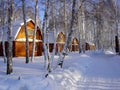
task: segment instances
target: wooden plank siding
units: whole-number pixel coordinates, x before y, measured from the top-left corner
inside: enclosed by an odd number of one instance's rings
[[[18,41],[14,42],[14,46],[16,47],[13,47],[14,49],[13,48],[14,52],[13,50],[14,54],[14,57],[25,56],[26,56],[26,43],[24,42],[16,42]],[[38,42],[36,43],[35,56],[41,56],[42,54],[42,42]],[[32,53],[32,42],[29,42],[29,54],[31,57]]]
[[[0,56],[3,56],[3,49],[2,42],[0,42]],[[8,43],[7,42],[3,42],[5,43],[5,52],[7,56],[7,49]]]

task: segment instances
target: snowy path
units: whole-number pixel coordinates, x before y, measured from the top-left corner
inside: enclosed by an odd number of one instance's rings
[[[61,78],[59,77],[55,77],[63,80],[59,80],[56,82],[61,81],[61,86],[62,84],[64,88],[65,86],[65,90],[120,90],[120,72],[119,68],[120,64],[120,56],[116,56],[113,54],[92,53],[93,54],[89,53],[91,54],[84,54],[75,56],[75,60],[78,60],[76,61],[72,61],[74,60],[73,58],[74,54],[71,55],[73,56],[66,58],[69,59],[65,61],[64,66],[65,70],[61,71],[62,76],[63,75]],[[65,79],[62,79],[63,78]]]
[[[78,90],[80,89],[81,90],[120,90],[120,81],[116,80],[110,80],[102,79],[104,80],[100,79],[101,80],[93,79],[86,78],[84,79],[79,81],[76,87],[77,87]]]
[[[110,52],[102,53],[104,52],[86,52],[86,54],[84,54],[72,53],[65,58],[64,64],[62,70],[61,68],[57,68],[56,70],[49,74],[48,78],[46,78],[44,77],[45,73],[43,65],[43,57],[37,57],[35,61],[28,64],[25,64],[24,58],[14,58],[13,68],[14,70],[13,74],[9,75],[5,75],[6,66],[5,65],[0,58],[0,90],[120,90],[120,56],[118,56]],[[19,81],[18,79],[20,75],[21,79]]]

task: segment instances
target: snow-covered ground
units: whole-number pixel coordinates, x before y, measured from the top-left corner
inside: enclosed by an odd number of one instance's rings
[[[4,64],[3,59],[4,58],[0,58],[0,90],[120,90],[120,56],[116,55],[113,53],[109,51],[105,52],[98,51],[96,52],[86,52],[85,54],[71,53],[65,58],[64,64],[62,69],[60,68],[55,69],[52,73],[51,72],[47,78],[45,78],[44,61],[43,57],[36,57],[34,61],[35,62],[30,62],[29,64],[25,64],[25,58],[14,58],[13,61],[13,73],[10,75],[6,75],[6,64]],[[55,59],[59,58],[56,55]]]

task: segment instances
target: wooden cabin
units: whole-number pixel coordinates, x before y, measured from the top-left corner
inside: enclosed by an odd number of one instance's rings
[[[56,36],[58,38],[55,39],[54,36],[54,32],[53,31],[49,31],[48,36],[49,50],[51,52],[53,52],[54,44],[55,40],[56,41],[56,55],[58,51],[59,52],[62,52],[63,49],[65,44],[65,36],[63,32],[59,32]],[[72,40],[72,44],[68,47],[69,51],[78,51],[79,49],[79,42],[77,38],[75,37],[73,37]],[[93,43],[87,42],[85,44],[85,50],[94,50],[95,49],[95,45]]]
[[[79,42],[77,38],[75,36],[72,40],[72,51],[78,51],[79,49]]]
[[[86,42],[85,48],[87,49],[85,50],[90,50],[90,46],[89,43]]]
[[[13,26],[12,35],[13,39],[12,41],[13,51],[12,49],[13,53],[13,57],[17,57],[24,56],[22,57],[26,56],[26,41],[24,27],[24,23],[21,21],[17,21],[19,22],[14,22]],[[27,22],[28,38],[29,42],[29,54],[31,57],[32,53],[32,49],[33,39],[33,34],[35,26],[34,21],[31,19],[29,19],[25,22]],[[37,27],[36,35],[35,44],[35,53],[34,51],[35,56],[41,56],[42,54],[42,35],[39,27]],[[5,49],[7,53],[7,35],[8,34],[4,33]],[[2,42],[1,40],[0,46],[1,50],[0,51],[0,55],[3,56],[3,53]]]
[[[95,45],[91,43],[86,42],[86,50],[94,50],[95,49]]]
[[[61,32],[57,35],[56,44],[56,54],[58,52],[62,52],[63,49],[65,44],[65,36],[63,32]]]
[[[95,50],[95,45],[93,44],[90,45],[90,50]]]
[[[59,33],[55,36],[57,37],[55,40],[54,33],[55,32],[51,31],[48,33],[48,37],[49,49],[50,52],[53,52],[54,44],[56,41],[56,50],[55,51],[57,55],[57,52],[62,52],[63,48],[64,48],[65,40],[65,36],[63,32],[57,32]]]

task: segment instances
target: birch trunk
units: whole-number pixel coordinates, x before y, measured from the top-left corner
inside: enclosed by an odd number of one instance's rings
[[[68,48],[71,42],[73,31],[73,26],[75,18],[75,10],[76,0],[73,0],[72,11],[72,17],[70,25],[70,30],[68,34],[68,37],[63,50],[61,56],[60,54],[59,59],[58,66],[60,66],[62,69],[64,59],[68,52]]]
[[[47,33],[48,31],[48,16],[49,2],[51,1],[47,0],[46,0],[46,4],[44,17],[42,30],[44,30],[43,33],[43,50],[45,62],[45,67],[47,71],[47,72],[51,72],[51,68],[50,57],[49,50],[48,37]],[[47,77],[46,75],[45,77]]]
[[[118,55],[118,52],[120,56],[120,49],[118,35],[118,13],[119,15],[118,11],[118,7],[117,4],[118,6],[117,0],[107,0],[107,1],[109,4],[111,11],[112,16],[115,18],[115,27],[116,25],[115,32],[115,50]]]
[[[52,7],[52,13],[53,25],[54,36],[54,40],[53,53],[51,57],[51,65],[53,68],[53,62],[55,54],[56,48],[56,34],[55,21],[55,11],[56,13],[55,8],[55,3],[54,3]],[[53,1],[55,2],[55,0]]]
[[[119,45],[118,32],[118,24],[116,20],[115,24],[116,22],[116,29],[115,42],[115,49],[116,53],[120,55],[120,49]]]
[[[78,11],[78,26],[79,38],[79,53],[81,53],[81,36],[80,38],[81,34],[81,22],[80,18],[81,20],[80,15],[80,11]]]
[[[50,72],[51,72],[51,61],[50,57],[49,46],[48,33],[48,21],[49,23],[48,18],[48,13],[49,9],[48,11],[50,5],[50,1],[48,0],[46,4],[47,4],[47,9],[48,7],[46,14],[46,31],[45,29],[47,43],[45,44],[47,44],[46,47],[47,54],[46,52],[47,58],[47,64],[46,62],[47,67],[47,71]]]
[[[36,0],[35,3],[35,21],[34,19],[35,23],[35,27],[33,35],[33,41],[32,50],[32,54],[31,61],[35,60],[34,59],[34,56],[35,52],[34,54],[35,50],[35,46],[36,34],[38,23],[38,19],[37,21],[38,17],[38,0]]]
[[[42,34],[43,38],[42,43],[43,48],[42,46],[43,50],[44,58],[45,61],[44,66],[46,69],[46,63],[47,59],[46,55],[46,51],[45,38],[45,18],[46,14],[45,16],[46,12],[46,9],[45,12],[43,21],[42,30],[43,30]]]
[[[3,33],[2,42],[3,53],[4,59],[4,63],[8,62],[7,61],[6,55],[5,48],[4,36],[4,32],[5,28],[4,30],[5,22],[5,13],[4,4],[5,4],[4,0],[2,0],[2,29]]]
[[[64,0],[64,28],[65,34],[65,38],[67,38],[67,20],[66,7],[66,0]]]
[[[83,53],[85,53],[85,49],[86,41],[85,42],[86,38],[86,35],[85,30],[86,32],[85,27],[85,6],[83,1],[82,12],[82,32],[83,30],[82,37],[82,49]]]
[[[24,26],[25,33],[26,39],[26,63],[29,63],[29,47],[28,34],[27,25],[26,20],[25,7],[25,0],[22,0],[22,4],[23,14]]]
[[[115,2],[115,18],[116,30],[115,42],[116,48],[116,54],[117,52],[120,56],[120,50],[119,40],[118,36],[119,38],[118,29],[118,14],[117,10],[118,12],[117,0]]]
[[[7,31],[8,35],[8,44],[7,57],[7,74],[11,74],[13,70],[12,65],[12,28],[13,14],[13,0],[8,0],[8,33]]]

